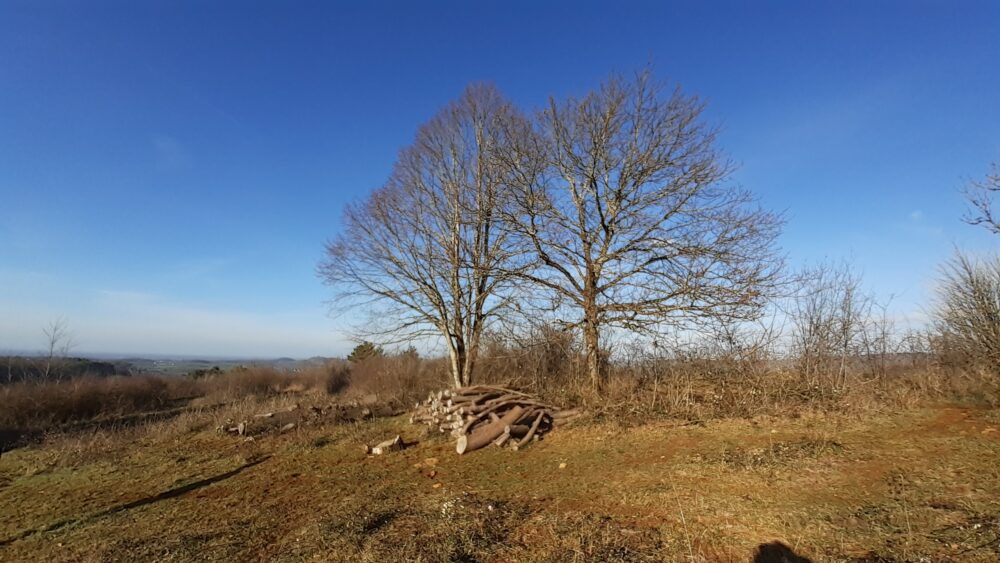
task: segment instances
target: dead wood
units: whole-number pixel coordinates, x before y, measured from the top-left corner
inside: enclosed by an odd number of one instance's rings
[[[526,393],[497,386],[479,385],[430,393],[425,401],[417,404],[410,418],[411,423],[426,425],[431,432],[449,433],[457,439],[456,450],[461,453],[481,448],[492,443],[499,446],[508,445],[513,449],[526,445],[558,424],[562,425],[578,419],[582,415],[581,411],[574,409],[564,411],[552,405],[545,403]]]

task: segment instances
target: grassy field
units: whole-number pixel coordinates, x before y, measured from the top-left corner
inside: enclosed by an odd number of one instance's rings
[[[697,424],[663,421],[626,429],[610,421],[590,420],[556,431],[519,453],[492,448],[459,457],[448,440],[408,424],[404,416],[359,423],[318,423],[248,441],[214,431],[222,414],[195,413],[135,428],[53,436],[39,444],[5,453],[0,460],[0,561],[232,561],[237,560],[434,561],[751,561],[759,544],[780,541],[811,561],[997,561],[1000,551],[1000,411],[955,405],[936,405],[881,415],[801,415],[794,418],[731,419]],[[361,447],[398,433],[413,444],[402,452],[366,458]]]

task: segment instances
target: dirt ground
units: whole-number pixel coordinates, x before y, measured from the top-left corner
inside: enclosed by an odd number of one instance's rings
[[[519,453],[493,448],[458,457],[450,441],[407,423],[405,416],[363,422],[318,424],[250,440],[217,432],[212,423],[194,417],[128,430],[53,437],[42,443],[3,454],[0,460],[0,560],[7,561],[548,561],[752,561],[759,545],[778,542],[810,561],[1000,561],[1000,410],[941,405],[879,415],[802,415],[795,418],[712,421],[701,425],[666,421],[625,429],[610,421],[590,420],[554,432]],[[413,446],[377,458],[364,455],[361,444],[378,442],[399,432]],[[772,544],[764,554],[785,549]]]

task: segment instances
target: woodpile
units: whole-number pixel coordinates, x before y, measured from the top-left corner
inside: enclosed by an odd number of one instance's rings
[[[457,438],[456,450],[460,455],[492,444],[516,450],[525,446],[556,426],[570,422],[582,415],[578,410],[564,410],[541,402],[531,395],[514,390],[495,386],[479,385],[436,392],[432,392],[424,402],[416,404],[410,423],[424,424],[442,433],[448,433]]]

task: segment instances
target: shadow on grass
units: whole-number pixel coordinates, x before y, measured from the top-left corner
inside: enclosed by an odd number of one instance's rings
[[[790,547],[779,541],[775,541],[770,543],[759,545],[754,555],[753,563],[812,563],[810,559],[795,553]]]
[[[181,486],[170,489],[149,497],[145,497],[128,503],[116,506],[79,518],[71,518],[59,521],[43,527],[25,531],[8,538],[0,540],[0,547],[4,546],[36,534],[50,532],[72,524],[90,522],[107,516],[181,496],[187,493],[233,477],[246,470],[267,460],[271,456],[264,456],[227,472]]]

